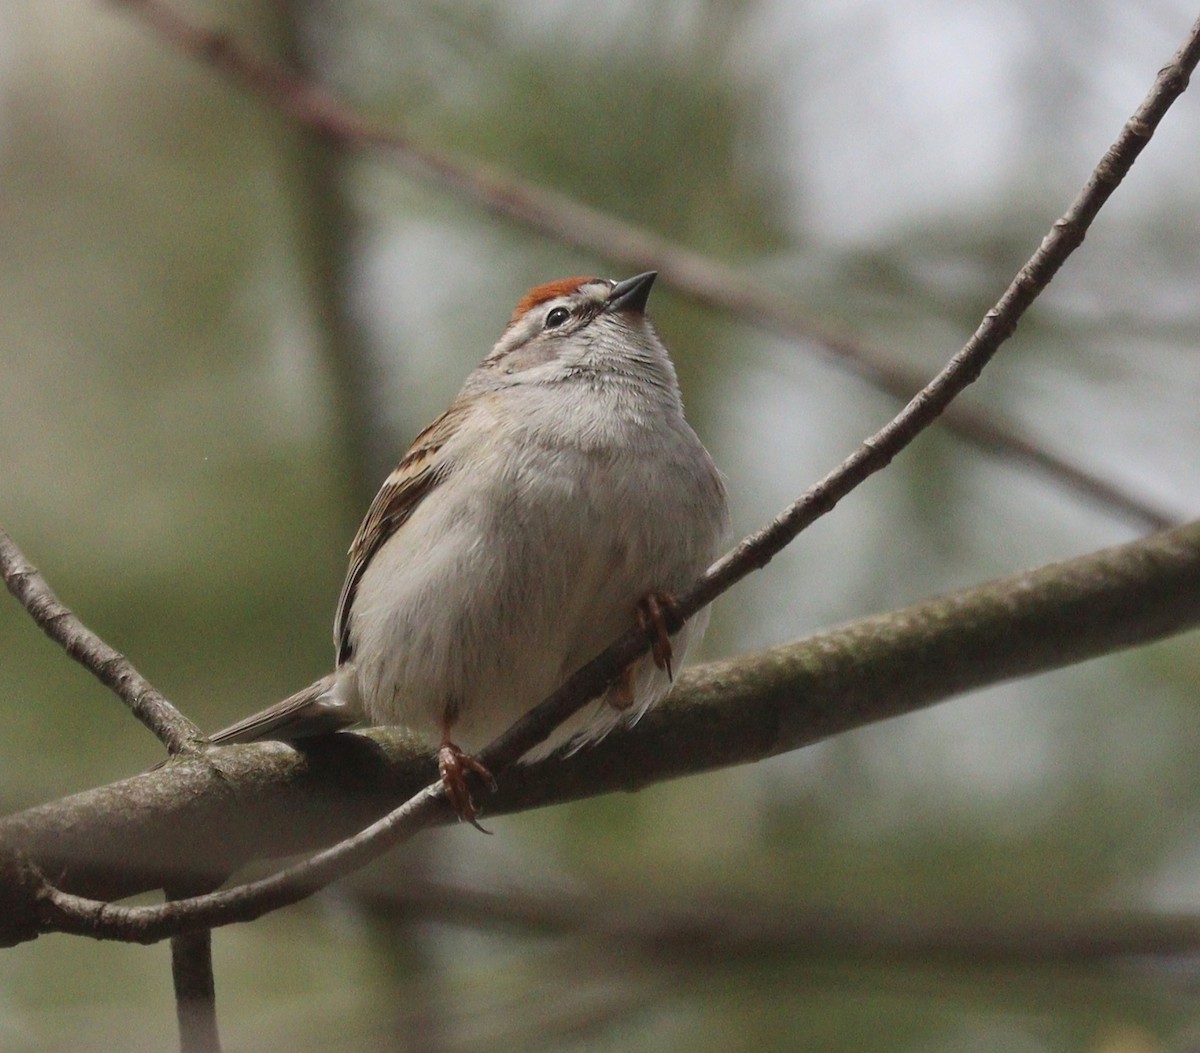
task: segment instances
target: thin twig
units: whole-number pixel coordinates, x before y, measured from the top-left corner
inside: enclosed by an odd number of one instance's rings
[[[44,881],[39,894],[39,913],[48,930],[149,944],[182,932],[251,920],[301,900],[446,817],[447,805],[439,782],[426,787],[388,815],[332,847],[265,878],[222,891],[167,903],[159,907],[125,907],[66,894]]]
[[[978,375],[1016,326],[1021,316],[1084,236],[1088,225],[1134,162],[1172,102],[1186,87],[1189,74],[1200,58],[1200,23],[1198,19],[1182,48],[1159,73],[1149,94],[1125,126],[1082,190],[961,351],[891,422],[869,439],[850,458],[804,494],[769,525],[744,540],[678,599],[678,617],[686,619],[756,568],[762,567],[802,530],[873,473],[884,467],[942,412],[945,406]],[[270,877],[228,890],[151,908],[119,907],[70,895],[45,884],[41,893],[42,917],[49,928],[148,943],[180,931],[252,919],[278,907],[294,903],[445,817],[446,803],[436,782],[356,835]],[[497,776],[545,738],[558,725],[601,693],[629,664],[650,650],[646,634],[634,627],[479,754],[483,763]]]
[[[1047,671],[1200,626],[1200,527],[1198,523],[882,614],[801,641],[685,671],[675,692],[634,727],[564,761],[560,756],[510,770],[487,804],[496,816],[776,756],[854,728],[915,711],[970,689]],[[433,778],[436,767],[428,752],[397,729],[372,729],[364,733],[336,735],[300,751],[277,742],[239,746],[0,819],[0,856],[27,861],[13,873],[8,911],[0,911],[0,946],[33,938],[38,931],[64,931],[104,938],[150,942],[186,929],[246,920],[298,898],[339,866],[337,848],[322,854],[321,870],[284,871],[262,884],[156,908],[111,906],[95,898],[116,899],[202,873],[219,880],[250,860],[296,854],[331,841],[387,812]],[[422,823],[454,821],[427,788],[416,814]],[[375,828],[398,843],[411,816]],[[382,841],[365,849],[360,839],[345,869],[386,847]],[[71,899],[46,886],[38,874],[54,874]]]
[[[760,281],[662,237],[536,184],[481,168],[413,140],[400,132],[373,124],[337,100],[332,93],[283,66],[260,59],[227,33],[211,30],[191,21],[160,0],[117,0],[143,18],[164,39],[184,53],[206,63],[307,128],[349,147],[387,152],[408,172],[461,196],[491,213],[517,222],[618,265],[639,271],[653,269],[676,291],[700,303],[725,310],[784,337],[804,342],[904,403],[924,384],[924,374],[899,364],[887,352],[866,345],[806,316],[790,298],[764,290]],[[961,438],[986,451],[1025,464],[1114,513],[1150,529],[1163,529],[1179,522],[1179,518],[1023,436],[1018,429],[979,408],[959,404],[947,410],[941,421]]]
[[[7,533],[0,529],[0,571],[9,590],[47,635],[116,694],[142,723],[153,732],[172,754],[193,751],[203,737],[199,729],[146,680],[123,655],[107,644],[85,626],[57,597],[37,570],[26,558]]]
[[[885,467],[944,411],[945,407],[975,379],[1015,329],[1021,317],[1084,237],[1092,220],[1131,167],[1171,104],[1186,88],[1190,74],[1200,57],[1200,18],[1175,56],[1160,70],[1149,93],[1121,131],[1067,211],[1056,223],[966,344],[936,376],[892,420],[765,527],[747,537],[708,570],[695,586],[677,598],[677,611],[686,620],[754,570],[762,568],[813,521],[832,510],[838,502],[871,475]],[[493,772],[499,772],[549,735],[556,726],[609,686],[619,673],[648,649],[644,634],[633,628],[603,654],[568,679],[557,691],[513,726],[480,755],[483,763]]]

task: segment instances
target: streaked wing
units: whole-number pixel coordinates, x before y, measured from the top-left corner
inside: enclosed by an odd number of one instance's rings
[[[448,473],[448,466],[441,454],[442,448],[455,433],[464,413],[457,402],[417,436],[409,450],[375,496],[349,550],[350,564],[339,598],[334,628],[334,636],[339,666],[351,656],[349,635],[350,615],[358,585],[371,559],[408,519],[418,505]]]

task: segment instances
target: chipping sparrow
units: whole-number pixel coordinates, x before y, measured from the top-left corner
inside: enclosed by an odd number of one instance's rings
[[[213,736],[213,743],[302,738],[358,722],[407,725],[437,745],[445,790],[462,818],[475,820],[464,778],[466,769],[491,778],[471,756],[622,633],[636,620],[650,632],[654,650],[525,757],[533,760],[566,743],[581,745],[635,720],[669,690],[672,652],[679,656],[702,635],[709,613],[703,610],[668,641],[659,605],[693,582],[715,558],[730,529],[723,481],[686,419],[671,359],[643,310],[656,274],[652,271],[623,281],[571,277],[534,288],[520,300],[499,342],[466,381],[449,409],[421,433],[376,496],[350,548],[350,564],[335,618],[336,672],[308,689]]]

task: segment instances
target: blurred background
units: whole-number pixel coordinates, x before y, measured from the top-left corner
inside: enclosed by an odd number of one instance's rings
[[[387,156],[334,151],[172,48],[117,3],[0,1],[0,520],[69,605],[207,730],[275,700],[330,668],[332,615],[350,538],[378,481],[493,343],[526,287],[565,274],[627,275],[410,177]],[[581,893],[610,908],[760,901],[834,917],[1017,919],[1107,908],[1194,909],[1200,896],[1200,728],[1195,697],[1200,655],[1196,635],[985,692],[761,764],[492,822],[493,839],[464,828],[426,836],[355,882],[215,938],[219,1013],[228,1049],[958,1050],[1144,1052],[1200,1046],[1197,971],[1186,963],[1136,962],[1109,967],[868,964],[838,950],[763,958],[659,952],[547,930],[535,909]],[[203,2],[178,0],[190,15],[318,78],[365,115],[425,143],[547,186],[736,266],[826,324],[931,374],[959,347],[1083,182],[1196,16],[1183,2],[776,0]],[[1031,438],[1183,520],[1200,506],[1200,94],[1182,97],[1086,241],[969,397]],[[715,608],[706,655],[728,655],[1136,536],[1141,525],[935,430]],[[677,362],[691,419],[727,475],[738,531],[759,525],[890,417],[893,402],[804,343],[786,341],[657,287],[650,307]],[[137,772],[161,755],[152,737],[9,602],[0,605],[0,803],[7,812]],[[52,937],[0,954],[0,1047],[13,1051],[171,1048],[176,1038],[167,951]],[[458,886],[531,904],[529,920],[452,922]],[[411,883],[444,891],[416,913],[388,897]]]

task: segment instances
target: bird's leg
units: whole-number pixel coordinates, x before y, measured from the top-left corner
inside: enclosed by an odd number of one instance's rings
[[[443,740],[437,755],[441,781],[448,799],[461,821],[465,821],[484,833],[490,833],[477,822],[478,813],[467,786],[466,773],[472,772],[481,777],[493,793],[497,788],[496,780],[485,766],[450,740],[450,721],[443,724]]]
[[[620,711],[628,710],[633,704],[635,700],[634,689],[634,682],[636,675],[636,670],[640,662],[635,661],[622,672],[606,696],[609,705]]]
[[[672,649],[667,626],[667,613],[678,621],[678,605],[673,595],[664,592],[650,591],[639,601],[636,609],[637,621],[640,628],[647,633],[651,643],[651,653],[656,666],[666,672],[669,680],[673,681],[672,658]]]

